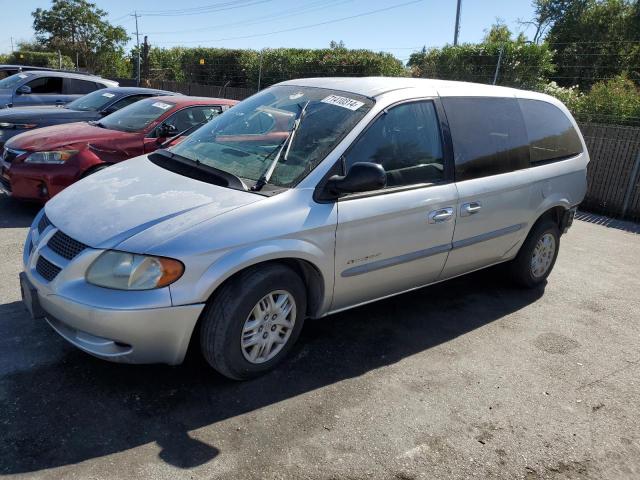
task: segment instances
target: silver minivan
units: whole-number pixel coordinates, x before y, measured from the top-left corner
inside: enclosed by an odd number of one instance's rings
[[[554,266],[562,233],[571,225],[575,209],[585,195],[588,154],[577,125],[565,107],[554,98],[533,92],[476,84],[405,78],[323,78],[286,81],[252,96],[210,122],[176,146],[118,164],[78,182],[50,201],[34,220],[24,247],[23,297],[34,318],[43,318],[67,341],[97,357],[120,362],[181,364],[193,336],[210,366],[232,379],[248,379],[272,368],[283,359],[296,340],[306,318],[317,318],[504,262],[514,282],[530,288],[543,283]]]

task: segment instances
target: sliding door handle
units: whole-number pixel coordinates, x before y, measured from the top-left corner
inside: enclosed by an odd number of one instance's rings
[[[482,206],[480,202],[475,201],[467,203],[464,203],[461,207],[460,215],[464,217],[465,216],[469,216],[477,213],[481,210]]]
[[[448,221],[452,219],[454,215],[454,209],[450,207],[441,209],[435,210],[429,213],[428,218],[428,222],[433,224],[436,223],[440,223]]]

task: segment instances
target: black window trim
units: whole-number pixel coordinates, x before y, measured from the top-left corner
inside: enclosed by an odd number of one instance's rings
[[[347,201],[375,196],[384,195],[454,183],[454,173],[452,140],[447,119],[439,96],[426,96],[400,100],[387,106],[375,115],[350,144],[333,166],[329,170],[316,186],[313,197],[315,203],[332,203],[342,201]],[[436,116],[439,124],[444,168],[444,179],[438,182],[413,184],[381,189],[368,192],[354,193],[345,195],[337,199],[331,199],[323,198],[324,188],[329,178],[334,175],[345,175],[344,162],[345,158],[353,147],[373,125],[380,117],[395,107],[406,104],[425,102],[429,101],[434,104]]]
[[[535,168],[537,167],[572,159],[581,155],[584,153],[584,149],[580,152],[567,155],[563,155],[549,159],[535,162],[530,160],[530,164],[529,168]]]

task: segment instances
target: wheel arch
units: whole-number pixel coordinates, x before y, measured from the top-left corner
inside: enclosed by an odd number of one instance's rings
[[[509,249],[503,257],[505,260],[515,257],[530,234],[531,232],[539,223],[548,219],[552,220],[558,227],[561,233],[563,232],[563,223],[565,216],[565,214],[571,207],[570,203],[565,199],[559,199],[555,201],[547,203],[538,210],[529,223],[525,226],[526,232],[516,244]]]
[[[307,315],[315,318],[328,308],[331,298],[326,297],[332,293],[332,277],[324,273],[320,265],[320,258],[307,252],[277,251],[270,248],[265,251],[255,250],[231,253],[217,261],[201,279],[209,285],[205,296],[209,302],[221,287],[237,278],[241,273],[249,269],[271,264],[284,264],[298,274],[304,283],[307,296]]]

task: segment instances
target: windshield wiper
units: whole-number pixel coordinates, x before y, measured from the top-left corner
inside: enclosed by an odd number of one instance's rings
[[[157,155],[169,159],[178,163],[191,169],[196,169],[204,173],[209,176],[215,177],[219,180],[221,180],[227,185],[222,185],[227,187],[246,191],[247,187],[239,177],[233,174],[206,164],[197,159],[193,159],[177,154],[165,149],[159,149],[150,155],[149,159],[156,163],[152,157]],[[176,172],[196,180],[205,181],[200,177],[181,170]],[[219,182],[207,182],[210,183],[219,184]],[[172,171],[174,169],[166,168]],[[165,168],[168,166],[165,164]]]
[[[282,143],[277,151],[276,155],[263,174],[259,178],[251,189],[253,191],[260,191],[269,181],[279,161],[286,146],[286,150],[283,159],[285,162],[287,158],[296,133],[306,113],[307,108],[309,104],[308,100],[303,108],[302,108],[294,121],[294,124],[288,135]]]

